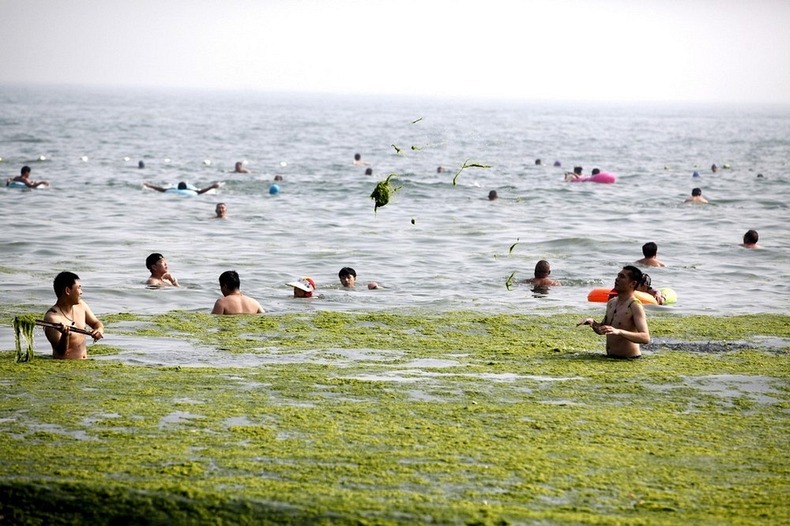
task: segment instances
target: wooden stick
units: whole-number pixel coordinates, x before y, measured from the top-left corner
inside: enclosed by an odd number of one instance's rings
[[[92,335],[92,330],[83,329],[73,326],[67,326],[59,323],[55,323],[49,322],[42,320],[36,320],[35,323],[40,326],[57,329],[59,329],[62,327],[68,327],[71,331],[87,335]]]

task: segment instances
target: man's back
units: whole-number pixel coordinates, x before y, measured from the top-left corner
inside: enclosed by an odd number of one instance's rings
[[[212,314],[252,314],[264,312],[259,303],[251,297],[240,294],[231,294],[216,301]]]

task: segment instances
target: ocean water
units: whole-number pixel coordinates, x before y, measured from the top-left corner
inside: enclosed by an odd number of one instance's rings
[[[790,108],[647,105],[639,106],[460,101],[456,100],[26,87],[0,87],[0,175],[10,177],[29,164],[33,178],[51,181],[51,187],[29,191],[0,187],[0,300],[7,308],[46,308],[55,301],[51,281],[60,270],[72,270],[81,276],[85,299],[97,314],[123,312],[150,314],[178,309],[209,312],[219,293],[217,278],[222,271],[235,268],[242,278],[242,291],[258,299],[268,312],[418,310],[429,313],[456,310],[529,313],[603,312],[603,306],[585,301],[590,288],[610,285],[621,266],[641,258],[641,244],[655,240],[667,268],[649,269],[655,286],[675,289],[680,300],[672,307],[650,307],[680,314],[787,313],[790,288],[788,161],[790,157]],[[150,252],[163,252],[183,287],[177,289],[147,290],[145,259]],[[538,259],[548,259],[561,286],[542,294],[521,283],[507,289],[505,282],[514,271],[516,281],[529,278]],[[163,194],[142,188],[143,181],[164,185],[185,181],[201,187],[218,180],[225,184],[215,193],[191,197]],[[616,184],[565,184],[562,173],[576,165],[616,173]],[[374,214],[370,191],[391,172],[398,189],[390,203]],[[285,282],[307,275],[317,280],[319,296],[312,300],[295,300]],[[341,289],[336,272],[349,265],[359,273],[357,291]],[[748,228],[759,231],[761,250],[746,250],[737,245]],[[701,187],[710,205],[682,204],[693,187]],[[371,165],[373,176],[351,163],[356,152]],[[214,207],[220,201],[228,204],[229,218],[214,219]],[[12,328],[2,327],[0,337],[3,348],[12,348]],[[468,168],[452,181],[466,159],[491,168]],[[236,161],[245,161],[251,174],[230,173]],[[276,174],[283,177],[277,196],[267,192]],[[370,292],[363,284],[373,279],[384,287]],[[497,201],[486,199],[490,189],[499,192]],[[731,167],[711,173],[711,164]]]

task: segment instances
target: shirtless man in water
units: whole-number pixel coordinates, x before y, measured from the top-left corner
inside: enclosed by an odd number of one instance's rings
[[[58,300],[45,314],[44,321],[60,325],[59,329],[47,327],[43,330],[53,349],[53,358],[60,359],[87,359],[87,348],[84,334],[71,332],[70,328],[85,329],[89,326],[92,330],[90,334],[95,340],[103,338],[104,324],[99,321],[85,302],[81,300],[82,291],[78,276],[70,272],[62,272],[55,277],[53,286]]]
[[[216,300],[211,314],[250,314],[263,313],[264,311],[259,303],[251,297],[243,295],[240,291],[240,278],[236,271],[230,270],[222,273],[219,278],[220,289],[224,297]]]
[[[169,285],[179,287],[179,284],[176,278],[169,272],[167,262],[163,255],[159,253],[151,253],[146,259],[146,266],[151,273],[145,284],[151,287],[161,287]]]
[[[618,295],[608,301],[606,312],[603,320],[600,324],[591,318],[586,318],[576,325],[589,325],[597,334],[606,335],[606,350],[608,356],[623,358],[637,358],[641,356],[639,344],[647,344],[651,340],[644,310],[640,302],[634,296],[634,291],[642,280],[642,272],[636,267],[628,265],[619,272],[614,283],[614,289]]]

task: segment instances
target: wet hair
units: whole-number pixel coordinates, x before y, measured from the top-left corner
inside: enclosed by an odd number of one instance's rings
[[[354,158],[357,161],[361,160],[361,154],[357,153],[355,153]]]
[[[275,181],[283,181],[283,179],[282,175],[275,175],[274,180]]]
[[[496,190],[491,190],[488,195],[488,199],[491,200],[497,199],[498,197]]]
[[[145,168],[145,164],[144,161],[140,160],[138,163],[138,168],[140,169]]]
[[[591,173],[592,175],[596,175],[600,173],[600,170],[598,168],[594,168]]]
[[[542,165],[542,163],[541,159],[537,158],[539,159],[535,159],[535,165]]]
[[[544,278],[549,276],[550,272],[550,265],[548,261],[544,260],[539,260],[535,267],[534,274],[535,278]]]
[[[692,191],[691,195],[694,196],[700,196],[702,195],[702,191],[701,188],[693,188]]]
[[[583,174],[582,173],[583,168],[580,166],[575,166],[573,170],[575,174],[579,175]]]
[[[632,265],[627,265],[623,267],[623,270],[628,271],[630,277],[630,281],[636,281],[636,286],[642,283],[643,275],[642,271],[638,268]]]
[[[146,259],[146,267],[150,270],[160,259],[164,259],[163,255],[159,253],[151,253]]]
[[[652,258],[656,256],[658,248],[656,242],[647,242],[642,247],[642,252],[645,258]]]
[[[59,299],[64,292],[66,288],[72,287],[76,281],[80,279],[75,273],[65,271],[59,273],[55,278],[53,283],[53,287],[55,294]]]
[[[28,166],[23,166],[21,169],[20,174],[23,175],[28,174],[31,172],[31,168]]]
[[[649,274],[645,273],[643,273],[642,278],[639,284],[639,286],[643,286],[648,290],[650,290],[652,286],[652,280]]]
[[[188,189],[187,183],[182,181],[183,182],[179,182],[177,188],[180,190],[184,190]]]
[[[365,175],[373,175],[373,172],[372,168],[368,167],[365,171]]]
[[[231,291],[237,291],[240,287],[240,279],[238,273],[234,270],[229,270],[222,273],[219,277],[219,281],[220,287],[225,287]]]
[[[750,229],[744,234],[743,239],[744,244],[755,244],[757,243],[759,238],[758,233],[756,230],[752,230]]]
[[[353,268],[349,267],[342,267],[338,273],[338,277],[342,279],[345,276],[353,276],[355,279],[357,275],[355,270]]]

